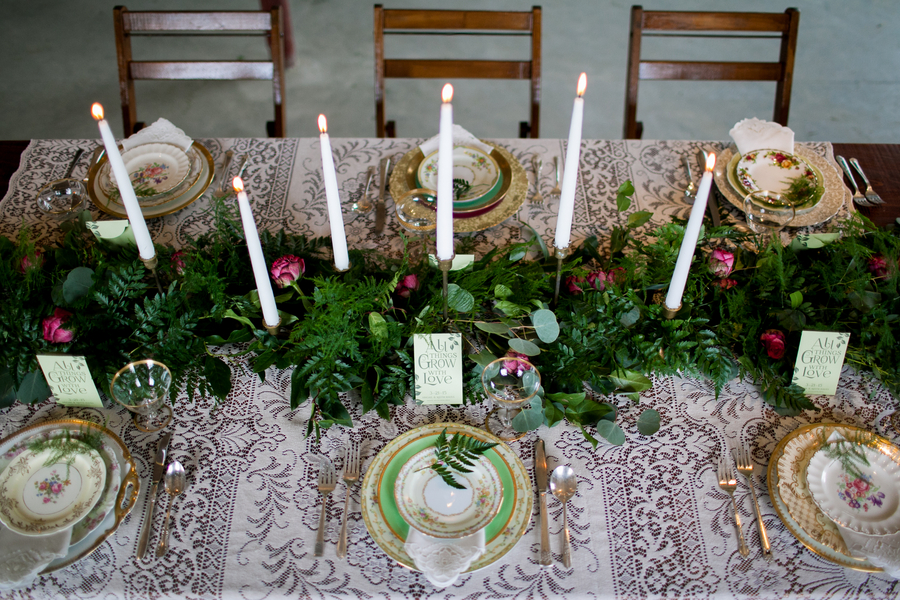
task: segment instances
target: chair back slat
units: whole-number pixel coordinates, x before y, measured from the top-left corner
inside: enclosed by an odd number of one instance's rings
[[[271,80],[273,76],[273,64],[269,62],[235,61],[197,61],[173,62],[133,61],[130,66],[132,79],[137,80]]]
[[[669,31],[726,31],[785,32],[790,24],[789,15],[782,13],[729,13],[646,11],[643,14],[643,24],[642,28],[645,32],[654,30]]]
[[[123,15],[124,31],[134,34],[144,32],[185,32],[183,33],[210,31],[239,31],[243,32],[254,31],[266,33],[272,29],[272,20],[270,12],[250,11],[212,12],[186,11],[178,13],[145,11],[147,12],[128,12]]]
[[[531,63],[519,61],[473,61],[392,59],[385,61],[385,77],[392,78],[420,78],[453,79],[463,78],[476,79],[531,79]],[[477,70],[472,69],[472,62],[479,62]]]
[[[431,10],[427,11],[417,10],[409,10],[387,9],[384,13],[384,29],[386,33],[392,30],[483,30],[487,36],[491,30],[500,31],[516,30],[521,31],[531,31],[533,27],[533,16],[531,12],[518,12]]]
[[[777,81],[782,77],[783,69],[779,63],[740,63],[708,62],[652,61],[640,62],[640,80],[724,80],[747,81]]]

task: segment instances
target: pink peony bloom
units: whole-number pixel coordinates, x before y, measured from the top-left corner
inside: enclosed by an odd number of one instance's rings
[[[724,279],[719,279],[712,282],[712,285],[719,287],[724,290],[729,289],[737,285],[737,281],[733,279],[727,278],[722,278]]]
[[[568,289],[571,294],[582,294],[582,287],[578,284],[585,283],[585,277],[575,276],[573,275],[566,278],[565,283]]]
[[[784,356],[785,350],[785,343],[786,339],[784,333],[778,330],[770,329],[763,333],[760,338],[761,343],[765,346],[768,356],[774,359],[780,359]]]
[[[171,258],[171,264],[173,268],[178,275],[182,274],[185,267],[185,263],[183,259],[185,255],[184,252],[179,250],[174,253]]]
[[[71,341],[74,336],[74,332],[62,328],[63,323],[65,323],[73,314],[59,307],[55,308],[53,316],[43,319],[43,336],[46,341],[53,343],[66,343]]]
[[[888,263],[882,255],[878,254],[871,257],[868,262],[868,270],[877,278],[888,276]]]
[[[412,292],[417,291],[420,287],[420,283],[416,274],[409,274],[400,279],[395,289],[395,293],[402,298],[409,298]]]
[[[502,361],[501,376],[512,375],[520,378],[524,372],[533,368],[528,362],[522,362],[528,360],[528,356],[509,349],[506,356],[510,359]]]
[[[22,257],[19,266],[19,271],[23,274],[32,269],[38,269],[42,267],[44,262],[42,250],[36,250],[33,255],[26,255]]]
[[[304,260],[292,255],[285,255],[274,262],[270,270],[271,276],[277,287],[282,288],[293,282],[305,273],[305,265]]]
[[[726,277],[732,272],[735,258],[731,252],[716,248],[713,251],[709,259],[709,267],[711,272],[718,277],[722,278]]]

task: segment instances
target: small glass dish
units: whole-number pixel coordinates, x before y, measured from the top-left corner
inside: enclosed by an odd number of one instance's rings
[[[87,195],[87,191],[84,183],[81,179],[73,178],[67,178],[50,182],[39,190],[37,197],[37,205],[42,212],[52,217],[58,222],[62,222],[75,218],[83,209]]]
[[[115,401],[134,413],[134,424],[140,430],[146,432],[159,431],[171,422],[173,415],[172,409],[166,402],[172,381],[172,374],[166,365],[151,359],[146,359],[130,363],[122,368],[114,375],[110,384],[110,392]]]
[[[795,206],[780,194],[766,190],[759,190],[749,193],[744,200],[744,211],[749,228],[756,233],[765,233],[770,232],[776,234],[793,220],[795,216]]]
[[[436,230],[435,192],[429,189],[417,188],[404,193],[395,203],[395,210],[401,227],[408,232],[416,234],[421,234]]]

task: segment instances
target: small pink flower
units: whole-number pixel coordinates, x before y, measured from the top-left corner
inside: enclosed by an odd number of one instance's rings
[[[62,490],[62,484],[57,482],[56,482],[51,485],[51,492],[55,494],[59,494]]]
[[[271,276],[277,287],[282,288],[290,284],[299,278],[305,271],[305,265],[304,260],[292,255],[285,255],[274,262],[270,270]]]
[[[729,289],[737,285],[737,281],[733,279],[727,278],[722,278],[724,279],[719,279],[712,282],[712,285],[716,286],[724,290]]]
[[[865,480],[857,478],[859,479],[854,480],[851,485],[855,487],[858,496],[863,496],[870,486]]]
[[[731,252],[716,248],[713,251],[709,259],[709,270],[716,276],[722,278],[726,277],[732,272],[735,258]]]
[[[528,360],[528,356],[509,349],[506,356],[510,359],[502,361],[501,376],[514,375],[517,377],[521,377],[524,372],[533,368],[528,362],[521,362]]]
[[[50,498],[45,496],[43,499],[43,503],[48,503],[52,500]]]
[[[185,255],[184,252],[179,250],[174,253],[171,258],[171,264],[173,268],[178,275],[182,275],[185,267],[185,263],[183,259]]]
[[[412,292],[420,289],[420,283],[416,274],[409,274],[400,279],[395,289],[395,293],[402,298],[409,298]]]
[[[626,274],[626,270],[621,267],[616,267],[609,270],[606,275],[606,282],[619,285],[625,281]]]
[[[585,282],[585,278],[580,276],[575,276],[573,275],[566,278],[565,283],[568,289],[571,294],[582,294],[582,288],[579,284]]]
[[[878,254],[871,257],[868,262],[868,270],[877,278],[888,276],[888,263],[882,255]]]
[[[74,332],[62,328],[62,326],[73,314],[59,307],[55,308],[53,316],[43,319],[43,339],[52,343],[66,343],[71,341],[74,336]]]
[[[48,485],[49,484],[45,481],[44,481],[39,484],[39,490],[42,491],[46,490]]]
[[[26,255],[22,257],[19,266],[19,271],[23,274],[32,269],[38,269],[42,267],[44,262],[42,250],[35,250],[34,255]]]
[[[598,291],[602,291],[605,289],[605,285],[607,281],[607,273],[601,270],[593,271],[587,275],[586,282],[594,289]]]
[[[784,333],[778,330],[770,329],[763,333],[760,338],[761,343],[765,346],[768,356],[774,359],[780,359],[784,356],[785,350],[785,343],[786,339]]]

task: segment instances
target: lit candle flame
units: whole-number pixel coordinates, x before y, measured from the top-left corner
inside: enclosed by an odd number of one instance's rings
[[[98,103],[94,103],[91,108],[91,112],[93,117],[98,121],[104,119],[104,111],[102,105]]]
[[[453,94],[453,89],[452,85],[448,83],[442,89],[441,97],[443,102],[447,103],[451,102]]]
[[[579,78],[577,86],[577,96],[582,97],[585,91],[587,82],[586,73],[582,72]]]
[[[324,114],[320,114],[318,118],[318,126],[321,133],[327,133],[327,122],[326,118]]]
[[[242,192],[244,189],[244,185],[241,178],[236,176],[233,180],[233,187],[236,192]]]
[[[709,172],[713,171],[716,161],[716,157],[714,153],[709,153],[707,158],[705,170]]]

